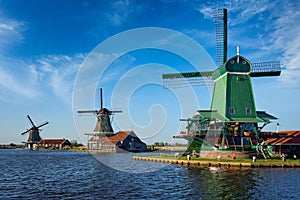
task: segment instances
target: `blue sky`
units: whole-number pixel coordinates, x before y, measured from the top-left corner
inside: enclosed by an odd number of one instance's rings
[[[20,143],[28,138],[19,134],[31,126],[25,116],[29,113],[36,125],[48,120],[50,124],[44,127],[41,136],[45,138],[67,138],[85,142],[86,138],[81,135],[93,129],[96,120],[95,116],[74,116],[73,86],[80,69],[85,66],[84,62],[93,50],[100,44],[115,35],[131,29],[147,27],[165,28],[182,33],[191,38],[202,46],[215,61],[215,37],[212,10],[225,7],[228,9],[228,57],[236,55],[236,45],[240,45],[242,55],[252,62],[279,60],[284,68],[280,77],[254,78],[253,85],[257,109],[266,111],[280,118],[280,130],[300,129],[298,118],[300,111],[300,69],[298,65],[300,61],[300,28],[298,24],[300,17],[300,3],[296,1],[273,1],[269,0],[257,1],[135,1],[128,0],[120,1],[44,1],[30,1],[8,0],[0,2],[0,118],[1,122],[0,143]],[[104,88],[104,105],[109,108],[124,110],[123,114],[115,115],[113,125],[115,131],[132,129],[147,142],[161,141],[170,142],[172,137],[185,127],[184,123],[179,122],[179,118],[191,117],[196,109],[209,109],[210,95],[208,87],[195,87],[196,101],[191,100],[187,94],[194,94],[190,88],[176,89],[175,94],[161,86],[158,77],[164,72],[196,70],[187,61],[171,53],[155,49],[144,49],[123,54],[111,64],[95,84]],[[94,102],[93,108],[81,108],[84,109],[99,108],[98,89],[92,93]],[[205,66],[202,71],[214,69],[220,63],[212,63],[216,66]],[[78,120],[82,120],[85,125],[78,124]],[[272,123],[268,129],[275,129]],[[141,84],[136,88],[131,86]],[[133,38],[127,42],[134,42]],[[182,108],[180,101],[184,101]]]

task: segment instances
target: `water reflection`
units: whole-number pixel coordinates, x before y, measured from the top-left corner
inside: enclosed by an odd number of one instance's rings
[[[197,183],[193,186],[195,190],[199,190],[203,191],[203,198],[206,199],[248,199],[252,196],[248,192],[254,189],[256,185],[255,180],[252,178],[255,177],[255,173],[253,169],[239,168],[218,168],[213,168],[189,169],[187,175],[190,179],[195,180],[192,182]]]
[[[140,154],[134,153],[93,153],[92,155],[99,161],[103,164],[113,169],[118,170],[123,172],[136,173],[145,173],[159,170],[167,166],[167,164],[158,163],[154,162],[142,162],[133,160],[132,157],[137,155],[141,156],[145,154],[139,153]]]
[[[300,180],[300,169],[298,168],[292,169],[294,168],[276,168],[272,169],[255,169],[256,175],[254,179],[256,183],[256,189],[250,192],[256,196],[260,199],[264,198],[275,199],[299,199],[300,191],[300,186],[299,188]]]

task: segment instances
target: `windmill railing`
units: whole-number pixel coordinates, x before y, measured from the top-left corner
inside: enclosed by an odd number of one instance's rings
[[[92,136],[99,136],[110,135],[114,133],[112,132],[88,132],[90,133],[85,133],[85,135]]]

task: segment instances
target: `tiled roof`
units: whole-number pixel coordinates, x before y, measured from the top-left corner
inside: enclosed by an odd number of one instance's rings
[[[48,144],[52,145],[57,144],[62,144],[66,141],[68,140],[66,139],[45,139],[41,140],[38,144]]]
[[[113,135],[108,137],[108,139],[109,139],[111,143],[115,144],[119,141],[123,141],[128,137],[126,136],[131,135],[135,136],[136,135],[132,132],[134,131],[121,131],[117,132],[117,133]]]
[[[128,136],[129,135],[134,136],[132,137],[137,137],[135,133],[132,131],[121,131],[117,132],[117,133],[110,136],[105,137],[101,137],[100,140],[99,137],[94,137],[90,140],[94,141],[98,141],[97,140],[103,145],[114,145],[118,142],[120,141],[124,141]]]
[[[293,131],[281,131],[276,134],[277,137],[272,137],[267,139],[265,143],[269,145],[300,145],[300,130],[297,130]]]

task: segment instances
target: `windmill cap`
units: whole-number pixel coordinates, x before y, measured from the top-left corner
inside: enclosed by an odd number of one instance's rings
[[[241,56],[237,55],[228,60],[225,64],[225,68],[227,72],[242,72],[246,73],[251,71],[251,65],[249,61],[245,58]]]
[[[110,111],[106,108],[101,108],[98,113],[101,114],[110,114]]]

